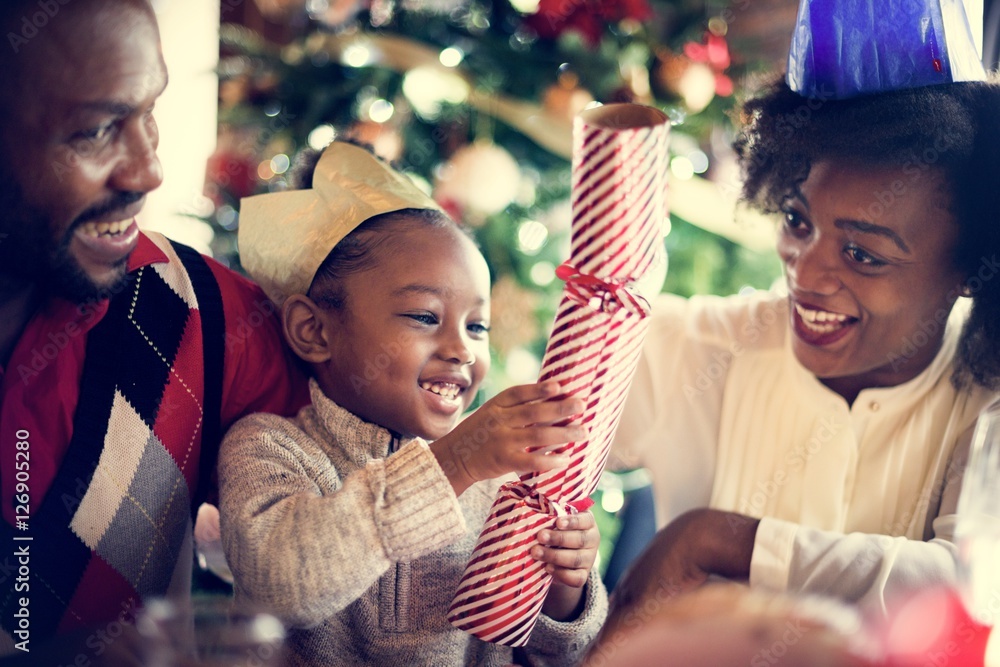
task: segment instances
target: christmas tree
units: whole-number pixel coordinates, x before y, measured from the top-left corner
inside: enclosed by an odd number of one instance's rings
[[[240,197],[288,188],[288,173],[299,151],[347,137],[369,144],[422,185],[455,217],[472,227],[493,273],[491,340],[494,356],[491,387],[534,381],[561,288],[554,269],[568,256],[571,128],[574,115],[592,103],[633,102],[659,107],[671,117],[671,230],[665,239],[670,265],[664,290],[684,295],[704,293],[730,294],[746,287],[767,288],[779,274],[779,265],[763,236],[746,234],[730,220],[717,224],[725,236],[705,230],[707,219],[732,216],[719,200],[734,200],[739,183],[729,145],[733,137],[734,88],[757,64],[732,55],[727,33],[733,15],[726,2],[628,0],[375,0],[370,3],[353,0],[257,0],[259,7],[299,28],[299,36],[287,45],[275,46],[241,25],[222,25],[219,147],[209,164],[209,190],[216,207],[209,221],[215,229],[214,253],[238,269],[236,238]],[[610,497],[621,500],[621,477]]]
[[[563,0],[475,2],[440,0],[429,2],[317,2],[275,3],[269,9],[291,19],[308,16],[300,38],[280,48],[239,26],[223,25],[220,83],[220,147],[209,166],[216,256],[238,267],[236,236],[239,197],[287,188],[286,176],[296,154],[306,147],[321,148],[335,137],[349,137],[373,145],[378,153],[406,170],[457,218],[472,226],[494,274],[492,341],[502,380],[527,381],[535,374],[560,286],[553,269],[566,257],[569,238],[569,146],[572,116],[592,103],[635,102],[663,108],[675,122],[672,137],[672,185],[733,168],[726,151],[732,136],[733,84],[753,66],[744,62],[734,67],[727,39],[727,6],[685,2]],[[706,231],[674,212],[666,242],[671,265],[664,289],[678,294],[735,292],[746,286],[767,287],[779,272],[773,255]],[[732,197],[737,187],[730,172],[716,192]]]

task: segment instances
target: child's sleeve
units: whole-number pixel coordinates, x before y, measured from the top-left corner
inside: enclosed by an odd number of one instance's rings
[[[532,665],[539,667],[571,667],[581,664],[589,646],[596,637],[607,617],[608,611],[608,596],[596,566],[591,569],[584,591],[585,605],[579,617],[573,621],[563,622],[557,621],[543,614],[539,615],[537,623],[525,648]]]
[[[227,560],[233,573],[236,595],[276,613],[287,625],[310,628],[337,613],[359,597],[395,562],[415,559],[451,543],[465,533],[465,523],[459,503],[432,453],[423,441],[412,441],[389,458],[375,461],[345,477],[339,475],[322,449],[288,420],[272,415],[256,414],[239,421],[227,435],[221,449],[219,463],[222,538]]]

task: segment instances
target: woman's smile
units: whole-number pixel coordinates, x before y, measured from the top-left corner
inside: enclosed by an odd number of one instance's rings
[[[791,313],[793,328],[796,335],[806,343],[816,346],[827,346],[839,341],[849,334],[853,326],[859,322],[858,318],[843,314],[804,305],[792,298],[791,302],[792,306]]]

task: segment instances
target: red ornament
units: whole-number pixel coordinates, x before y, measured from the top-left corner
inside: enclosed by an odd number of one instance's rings
[[[464,211],[462,206],[453,198],[437,198],[437,203],[451,219],[458,221],[464,221]]]
[[[253,156],[237,154],[224,150],[219,150],[209,157],[206,167],[206,195],[210,197],[217,207],[225,203],[224,193],[237,200],[254,194],[257,184],[256,166],[253,161]]]
[[[580,32],[591,47],[599,44],[607,24],[629,19],[641,22],[652,17],[652,11],[647,0],[579,0],[568,2],[564,0],[540,0],[537,12],[526,20],[526,24],[540,37],[546,39],[556,39],[566,32],[571,31]]]
[[[724,72],[731,64],[730,54],[726,38],[707,31],[704,43],[689,42],[684,47],[684,53],[690,60],[705,63],[711,67],[715,74],[715,91],[717,96],[730,96],[733,92],[733,82]]]

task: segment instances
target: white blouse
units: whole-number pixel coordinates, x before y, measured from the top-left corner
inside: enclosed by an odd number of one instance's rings
[[[958,393],[950,381],[953,357],[967,304],[958,304],[947,322],[928,322],[909,344],[925,344],[935,327],[946,326],[944,344],[929,367],[913,379],[898,386],[863,390],[851,406],[798,363],[791,349],[787,297],[772,292],[749,296],[681,298],[665,294],[654,303],[651,327],[615,440],[615,459],[619,465],[644,466],[651,471],[660,525],[689,509],[706,506],[762,518],[754,548],[750,578],[751,586],[829,594],[881,605],[894,590],[931,581],[949,581],[954,575],[953,516],[967,444],[978,412],[994,397],[981,387]]]

